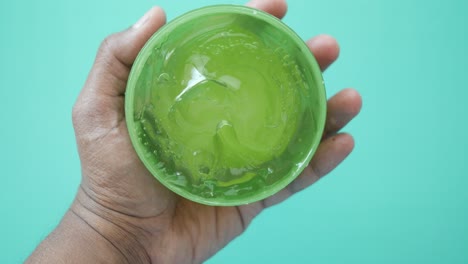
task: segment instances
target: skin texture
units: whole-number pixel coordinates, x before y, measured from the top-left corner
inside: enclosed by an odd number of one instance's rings
[[[348,134],[338,132],[357,115],[361,107],[361,97],[354,89],[344,89],[329,100],[325,133],[322,141],[313,159],[301,175],[286,188],[275,195],[259,202],[239,207],[213,207],[194,203],[174,194],[161,185],[146,169],[138,158],[130,142],[124,115],[124,93],[130,69],[139,51],[152,34],[165,23],[165,14],[161,8],[155,6],[131,28],[106,38],[99,49],[94,65],[73,109],[73,121],[82,168],[82,180],[76,199],[58,227],[43,241],[28,259],[28,263],[200,263],[212,256],[246,229],[253,219],[266,208],[281,202],[297,192],[311,185],[332,170],[349,155],[354,146],[353,138]],[[339,46],[331,36],[321,35],[306,41],[323,71],[338,58]],[[248,5],[268,12],[280,18],[285,15],[287,7],[283,0],[252,0]]]

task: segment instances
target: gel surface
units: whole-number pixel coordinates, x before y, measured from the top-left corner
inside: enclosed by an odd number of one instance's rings
[[[173,188],[181,188],[194,195],[209,199],[214,198],[247,195],[253,191],[258,191],[267,186],[272,185],[300,164],[304,155],[303,145],[310,147],[312,141],[303,136],[304,131],[311,133],[310,124],[304,124],[304,120],[310,120],[312,115],[309,102],[311,95],[301,63],[290,55],[295,48],[285,44],[287,39],[264,22],[258,21],[254,31],[250,20],[237,16],[214,15],[203,20],[178,27],[165,37],[164,41],[152,48],[135,88],[141,96],[135,96],[135,119],[138,139],[146,154],[156,168],[159,177]],[[186,30],[190,28],[199,30]]]

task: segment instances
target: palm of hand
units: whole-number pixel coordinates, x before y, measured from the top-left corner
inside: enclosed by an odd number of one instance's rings
[[[165,19],[161,9],[154,8],[148,14],[142,24],[110,37],[103,43],[90,76],[74,108],[74,124],[82,167],[83,178],[78,197],[75,205],[86,209],[117,225],[131,236],[135,236],[146,255],[147,260],[156,263],[160,261],[173,263],[200,262],[210,257],[238,235],[242,233],[253,218],[265,208],[280,202],[311,184],[332,169],[348,155],[353,146],[353,139],[347,134],[334,135],[358,113],[361,104],[359,95],[353,90],[345,90],[330,99],[325,136],[312,162],[298,179],[274,196],[252,204],[235,207],[217,207],[201,205],[175,195],[155,180],[138,158],[131,144],[124,117],[124,92],[130,68],[139,50],[149,37],[154,32],[163,24]],[[338,47],[334,40],[326,36],[319,36],[307,42],[323,70],[338,57]],[[286,9],[283,1],[255,1],[250,4],[281,17]]]

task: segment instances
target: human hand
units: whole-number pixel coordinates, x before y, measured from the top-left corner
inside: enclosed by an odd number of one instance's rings
[[[102,43],[88,79],[73,109],[73,120],[82,168],[82,180],[77,197],[68,214],[72,218],[93,230],[101,237],[105,248],[107,242],[110,251],[116,252],[122,262],[139,263],[199,263],[207,259],[244,231],[253,219],[266,208],[281,202],[297,192],[312,184],[337,166],[351,151],[354,145],[352,137],[347,134],[336,134],[360,111],[361,99],[356,90],[346,89],[329,99],[326,126],[323,139],[314,157],[304,172],[287,187],[275,195],[264,200],[247,205],[232,207],[218,207],[202,205],[185,199],[168,190],[153,177],[140,161],[131,144],[125,120],[124,104],[127,79],[133,63],[138,53],[145,43],[165,22],[165,16],[163,10],[157,7],[152,9],[139,21],[133,26],[125,31],[110,36]],[[310,39],[307,43],[323,71],[338,57],[339,49],[335,40],[328,36],[323,35]],[[268,12],[280,18],[286,14],[286,3],[282,0],[271,1],[261,0],[253,0],[248,5]]]

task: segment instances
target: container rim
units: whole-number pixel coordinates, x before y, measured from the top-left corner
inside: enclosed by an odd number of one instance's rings
[[[212,5],[190,11],[174,19],[159,29],[146,43],[139,53],[131,69],[128,80],[125,95],[125,118],[130,138],[133,146],[138,156],[145,166],[156,179],[167,188],[179,195],[192,201],[206,205],[217,206],[235,206],[248,204],[262,200],[273,195],[289,185],[292,181],[298,177],[309,163],[317,149],[321,139],[325,125],[326,113],[326,93],[321,70],[315,58],[303,40],[295,32],[279,19],[263,11],[246,6],[234,5]],[[193,194],[181,188],[172,185],[166,182],[163,176],[159,175],[160,173],[150,162],[144,155],[145,151],[138,140],[138,136],[136,133],[134,120],[134,94],[137,81],[146,61],[151,53],[154,46],[174,29],[180,25],[203,16],[215,14],[237,14],[244,15],[253,19],[263,21],[276,28],[289,37],[301,50],[314,81],[313,87],[318,90],[318,106],[317,131],[312,141],[312,146],[303,160],[297,167],[274,184],[265,188],[262,192],[255,193],[245,198],[228,200],[213,198],[204,198]]]

